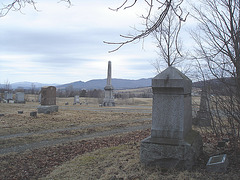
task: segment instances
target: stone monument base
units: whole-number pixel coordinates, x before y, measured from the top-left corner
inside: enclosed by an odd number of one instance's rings
[[[103,106],[111,106],[109,107],[115,106],[115,103],[113,102],[105,102],[104,101]]]
[[[115,106],[115,104],[114,99],[108,99],[104,98],[103,102],[103,106]]]
[[[58,112],[58,106],[56,105],[42,105],[37,108],[39,114],[40,113],[49,114],[53,112]]]
[[[155,138],[149,137],[143,140],[142,140],[140,148],[140,162],[148,166],[158,166],[164,168],[172,168],[190,170],[194,164],[198,157],[202,152],[202,145],[203,145],[201,136],[195,131],[191,130],[186,136],[183,140],[172,139],[160,138]]]

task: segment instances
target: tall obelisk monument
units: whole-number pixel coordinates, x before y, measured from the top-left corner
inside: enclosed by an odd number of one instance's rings
[[[111,67],[111,61],[108,61],[108,65],[107,80],[107,84],[104,89],[105,91],[105,97],[103,101],[103,105],[106,106],[115,106],[113,94],[113,87],[111,83],[112,76]]]

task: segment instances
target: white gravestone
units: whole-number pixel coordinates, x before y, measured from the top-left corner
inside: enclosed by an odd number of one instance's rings
[[[160,167],[169,168],[179,167],[185,169],[191,169],[195,161],[202,149],[202,141],[199,134],[191,129],[192,125],[191,91],[192,83],[190,79],[174,67],[169,67],[152,79],[153,100],[152,115],[152,121],[151,136],[145,139],[141,142],[140,157],[142,163],[148,165],[159,165]]]
[[[5,91],[4,94],[4,99],[9,101],[10,100],[14,99],[13,98],[13,96],[12,92]]]
[[[77,95],[75,96],[74,97],[74,102],[75,104],[80,103],[79,96]]]
[[[15,102],[18,103],[25,103],[25,96],[24,92],[17,92],[15,95]]]

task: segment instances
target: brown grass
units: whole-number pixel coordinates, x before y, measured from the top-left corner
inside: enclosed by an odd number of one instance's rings
[[[216,144],[211,143],[211,140],[205,138],[204,149],[206,153],[204,158],[199,161],[199,165],[192,171],[186,171],[168,170],[157,168],[148,168],[141,165],[139,158],[139,140],[125,143],[117,143],[113,146],[99,146],[103,143],[101,138],[98,139],[99,148],[92,148],[88,141],[78,142],[77,149],[72,149],[72,153],[68,152],[74,145],[71,146],[71,143],[64,148],[64,146],[51,147],[40,150],[28,151],[18,154],[9,154],[0,156],[3,160],[0,165],[3,169],[7,166],[4,177],[8,176],[7,172],[13,172],[21,177],[21,173],[29,173],[23,167],[27,161],[29,170],[34,169],[32,174],[27,177],[41,177],[42,169],[47,166],[51,168],[45,168],[44,173],[49,175],[41,179],[113,179],[128,179],[142,180],[163,179],[239,179],[240,174],[237,169],[230,170],[225,174],[206,173],[205,166],[209,155],[216,153],[224,153],[216,148]],[[33,97],[29,96],[27,104],[6,104],[0,103],[0,113],[4,113],[5,116],[0,117],[0,136],[18,133],[35,132],[51,129],[66,128],[70,127],[91,125],[99,123],[105,123],[116,122],[116,124],[108,126],[74,130],[69,130],[51,133],[41,134],[37,134],[25,137],[10,138],[0,141],[1,148],[10,146],[42,141],[42,140],[72,137],[77,135],[100,131],[104,131],[120,127],[140,124],[141,122],[134,123],[131,121],[142,118],[150,118],[151,114],[142,113],[141,109],[151,109],[152,99],[138,98],[123,100],[125,99],[116,100],[117,104],[121,105],[113,108],[120,109],[126,107],[139,109],[139,112],[115,112],[80,110],[70,110],[74,107],[81,108],[98,108],[98,99],[90,98],[81,99],[80,101],[88,102],[88,105],[72,105],[74,98],[57,98],[57,105],[66,107],[65,111],[60,108],[59,112],[48,115],[44,114],[38,114],[37,118],[33,118],[28,115],[32,111],[36,111],[36,107],[40,104],[31,100]],[[73,155],[84,143],[88,149],[80,155]],[[231,160],[231,167],[234,167],[234,157]],[[199,96],[193,99],[199,104]],[[17,114],[18,110],[23,110],[24,114]],[[15,165],[16,161],[21,161],[19,166]],[[35,166],[41,161],[41,168]],[[68,106],[64,106],[66,102],[70,102]],[[93,150],[91,153],[89,150],[90,146]],[[49,174],[48,174],[52,168],[55,169]],[[35,162],[31,161],[36,156]],[[66,160],[62,160],[63,154]],[[50,154],[54,154],[49,157],[46,156]],[[130,107],[129,104],[137,107]],[[150,120],[143,123],[150,123]],[[130,137],[125,135],[127,140]],[[51,163],[56,164],[55,168]],[[39,158],[36,157],[41,152]],[[45,161],[50,163],[45,165]],[[67,158],[71,154],[71,158]],[[61,164],[57,162],[61,160]],[[112,139],[113,143],[116,140]],[[17,169],[20,168],[21,172]]]
[[[239,179],[239,174],[232,171],[225,174],[221,173],[209,173],[202,169],[198,168],[192,171],[180,171],[172,169],[168,170],[155,167],[146,167],[140,163],[139,154],[140,147],[139,143],[129,143],[127,144],[121,145],[113,147],[99,149],[93,152],[86,153],[71,160],[56,168],[47,176],[41,179],[44,180],[51,180],[69,179],[73,180],[84,179],[91,179],[108,180],[112,179],[119,180],[121,179],[126,180],[153,180],[160,179],[175,180],[214,179]]]
[[[31,111],[37,111],[36,107],[40,105],[36,102],[32,102],[33,97],[28,97],[29,101],[24,104],[10,104],[0,103],[0,113],[4,113],[4,116],[0,116],[0,136],[6,135],[22,133],[40,132],[46,130],[62,129],[66,128],[88,126],[103,123],[110,123],[115,122],[115,125],[109,125],[83,129],[69,130],[51,133],[39,134],[23,137],[18,137],[5,139],[0,139],[0,148],[10,147],[14,145],[19,145],[34,142],[38,142],[43,140],[47,140],[71,137],[78,135],[109,130],[121,127],[131,126],[141,124],[136,122],[135,123],[131,122],[136,119],[145,118],[150,118],[151,114],[146,114],[135,112],[114,112],[96,111],[82,110],[80,109],[93,108],[99,108],[97,102],[97,98],[85,98],[80,100],[83,101],[88,102],[88,105],[84,104],[80,106],[81,105],[71,105],[65,106],[65,102],[70,102],[73,98],[57,98],[57,105],[65,107],[67,109],[59,109],[59,112],[54,113],[50,114],[37,114],[37,118],[31,117],[30,114]],[[19,110],[23,111],[23,114],[18,114]],[[70,108],[76,108],[79,110],[73,110]],[[117,106],[113,108],[123,108]],[[137,102],[143,100],[135,100]],[[106,107],[101,108],[106,110]],[[149,121],[145,123],[149,123]]]

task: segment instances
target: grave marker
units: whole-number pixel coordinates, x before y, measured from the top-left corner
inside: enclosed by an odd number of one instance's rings
[[[42,87],[40,92],[41,94],[41,99],[40,103],[41,101],[41,106],[38,107],[38,113],[41,113],[48,114],[52,112],[58,112],[58,106],[56,104],[56,87],[52,86],[48,86],[46,87]]]
[[[223,155],[218,155],[210,157],[208,162],[206,166],[207,171],[210,172],[226,172],[228,164],[228,159],[226,154],[221,154]]]
[[[111,61],[108,61],[108,67],[107,80],[107,84],[104,89],[105,91],[105,97],[103,101],[103,106],[115,106],[115,104],[113,94],[113,89],[114,89],[111,83],[112,76],[111,67]]]
[[[25,96],[24,92],[17,92],[15,95],[15,103],[25,103]]]
[[[153,100],[152,115],[152,121],[151,136],[145,139],[141,142],[140,153],[140,159],[143,164],[148,165],[157,165],[166,168],[175,168],[191,169],[195,161],[201,152],[202,150],[202,140],[200,134],[192,130],[192,118],[191,93],[192,83],[190,79],[174,67],[169,67],[152,79]]]
[[[197,110],[197,115],[194,121],[195,126],[196,125],[203,126],[211,126],[211,122],[210,113],[208,109],[208,104],[207,100],[208,102],[207,88],[204,86],[203,85],[201,92],[200,104],[200,108],[198,112]]]
[[[77,96],[74,96],[74,102],[75,104],[79,103],[80,105],[79,95],[75,95]]]

